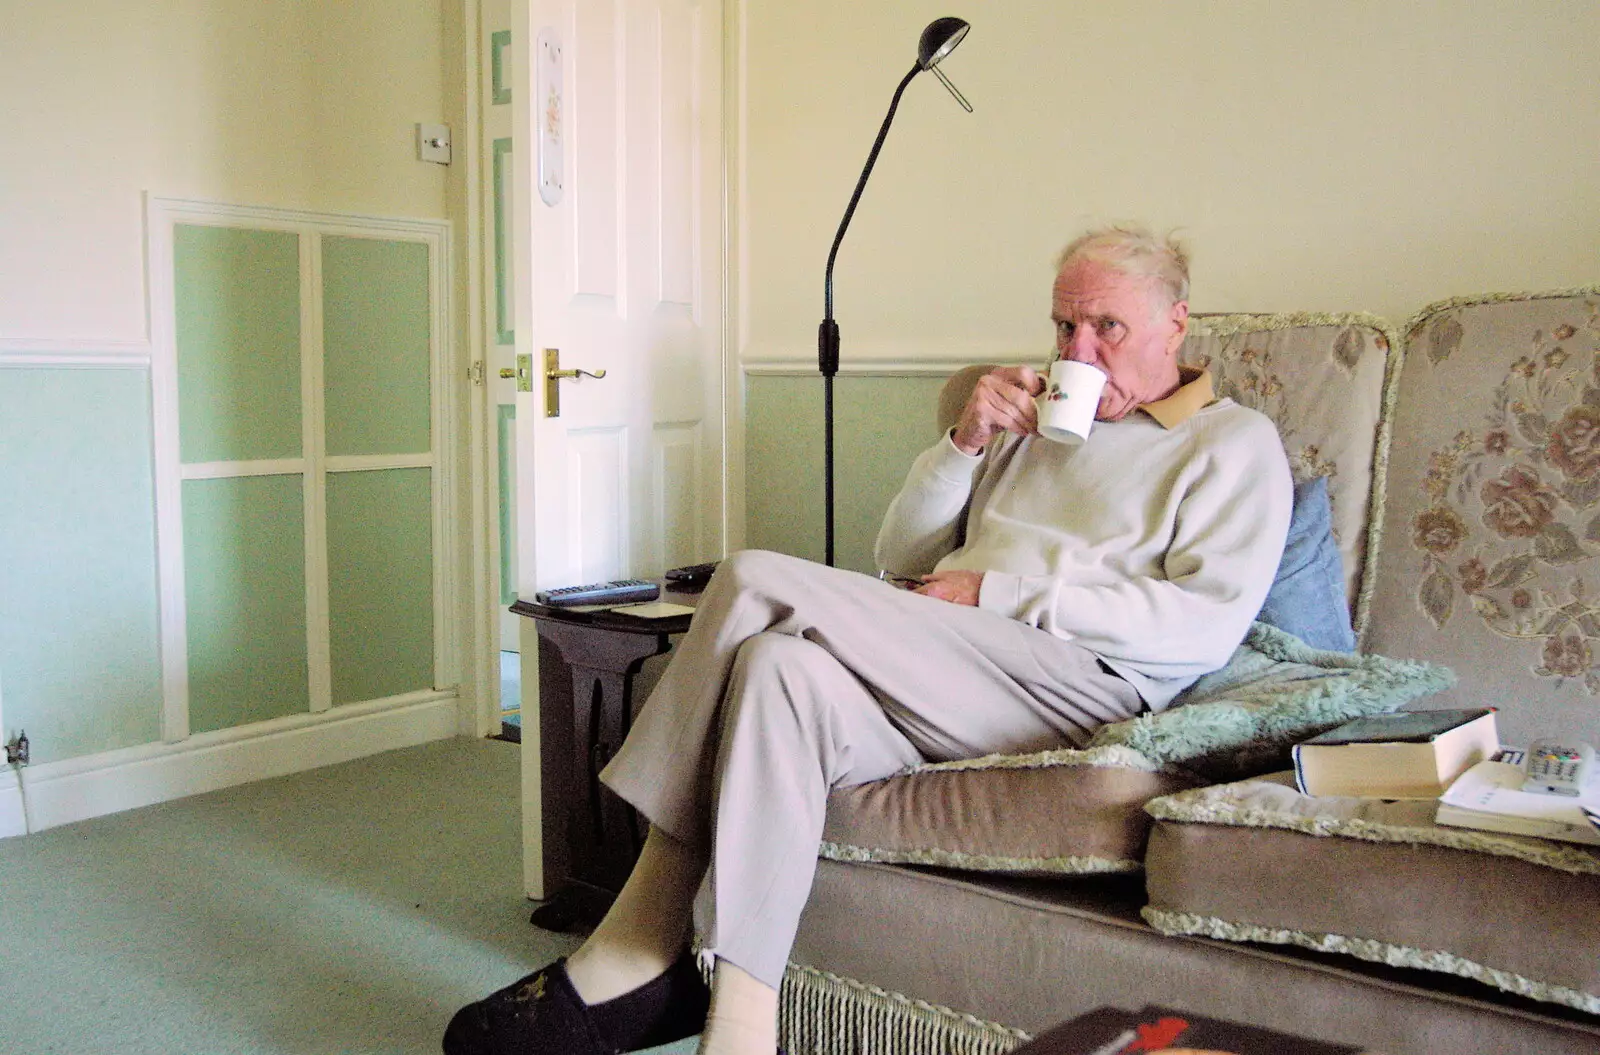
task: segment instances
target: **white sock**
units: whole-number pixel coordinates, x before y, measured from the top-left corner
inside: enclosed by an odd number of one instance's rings
[[[580,997],[590,1006],[621,996],[662,975],[686,950],[692,919],[693,900],[706,868],[705,862],[689,847],[652,826],[639,859],[614,904],[584,944],[568,960],[567,971]]]
[[[711,1003],[706,1029],[700,1041],[699,1055],[775,1055],[777,1043],[778,992],[727,961],[718,958],[713,975]]]

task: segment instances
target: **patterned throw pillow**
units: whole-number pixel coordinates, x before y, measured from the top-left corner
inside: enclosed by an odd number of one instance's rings
[[[1332,518],[1326,477],[1321,476],[1295,484],[1292,517],[1278,572],[1257,619],[1299,638],[1313,648],[1347,652],[1357,648],[1346,595],[1342,559],[1332,532]]]

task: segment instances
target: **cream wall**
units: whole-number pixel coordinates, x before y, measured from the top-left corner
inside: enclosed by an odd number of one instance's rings
[[[464,369],[480,314],[467,303],[476,214],[470,192],[478,170],[467,116],[477,97],[468,84],[477,6],[474,0],[126,0],[27,3],[11,0],[0,14],[0,109],[7,151],[0,172],[0,492],[9,502],[0,513],[0,681],[4,686],[3,740],[26,728],[34,744],[35,822],[47,825],[273,771],[290,771],[397,745],[396,737],[437,736],[469,725],[453,702],[271,737],[163,745],[154,469],[158,413],[152,399],[146,268],[145,194],[330,213],[452,221],[455,233],[451,349]],[[456,129],[455,164],[447,168],[415,158],[414,124],[443,121]],[[27,828],[20,786],[10,769],[0,769],[0,838]],[[456,509],[469,509],[466,443],[453,448]]]
[[[822,314],[822,270],[833,233],[898,78],[912,66],[919,30],[936,15],[961,14],[974,28],[944,68],[977,109],[964,114],[930,75],[913,80],[838,260],[836,305],[846,362],[1020,355],[1049,348],[1046,298],[1053,252],[1087,223],[1130,218],[1182,229],[1195,254],[1195,310],[1368,310],[1401,320],[1428,302],[1456,294],[1592,283],[1600,274],[1600,5],[1588,0],[1410,2],[1278,0],[1093,2],[944,0],[746,0],[742,9],[740,349],[745,360],[815,357],[815,327]]]
[[[445,18],[459,7],[444,0],[422,2],[277,0],[79,0],[71,3],[6,3],[0,39],[0,110],[5,113],[6,155],[0,181],[0,338],[141,341],[145,336],[142,193],[320,210],[426,218],[446,217],[447,168],[415,160],[414,123],[451,120],[446,107],[461,107],[459,80],[446,95],[445,72]]]

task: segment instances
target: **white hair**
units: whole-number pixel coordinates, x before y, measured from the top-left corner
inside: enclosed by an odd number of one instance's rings
[[[1114,225],[1089,231],[1070,242],[1056,257],[1057,274],[1070,263],[1090,261],[1107,266],[1123,274],[1155,280],[1172,303],[1188,300],[1189,291],[1189,255],[1187,249],[1172,236],[1157,236],[1144,227],[1136,225]]]

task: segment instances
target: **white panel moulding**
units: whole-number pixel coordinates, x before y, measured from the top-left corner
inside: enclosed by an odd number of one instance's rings
[[[699,225],[699,211],[693,167],[700,153],[695,116],[698,101],[692,94],[699,55],[692,35],[694,15],[681,3],[664,3],[658,8],[657,63],[661,84],[657,97],[659,187],[658,192],[658,235],[659,301],[693,308],[694,251],[693,236]]]
[[[315,714],[332,708],[331,604],[330,597],[326,490],[325,365],[322,253],[322,233],[309,233],[299,238],[300,268],[302,419],[302,448],[310,462],[303,492],[306,629],[310,710]]]
[[[431,305],[442,306],[430,312],[429,350],[430,360],[430,436],[429,467],[440,469],[431,474],[434,659],[434,686],[457,686],[474,680],[463,671],[464,639],[470,632],[460,599],[470,595],[470,575],[463,562],[462,545],[469,535],[482,535],[467,509],[460,508],[461,495],[456,473],[457,469],[472,477],[462,453],[471,431],[471,386],[461,382],[460,356],[455,354],[447,305],[451,304],[454,269],[448,225],[442,226],[431,243],[428,258]],[[439,466],[433,466],[431,456],[433,450],[442,452]],[[498,658],[485,656],[484,663]]]
[[[839,376],[884,377],[908,377],[949,376],[971,362],[1003,362],[1010,363],[1029,361],[1014,356],[976,357],[970,359],[943,361],[918,361],[900,360],[852,361],[842,358],[838,370]],[[814,352],[809,360],[795,359],[745,360],[740,368],[746,376],[820,377]]]
[[[183,536],[182,475],[178,420],[179,407],[174,266],[175,225],[196,214],[184,205],[146,196],[146,281],[149,299],[147,318],[151,347],[151,399],[160,653],[162,685],[162,739],[171,745],[189,737],[187,606]]]
[[[449,225],[440,221],[325,213],[146,195],[149,322],[148,361],[151,367],[163,693],[163,739],[170,744],[189,739],[186,611],[183,555],[181,486],[182,480],[313,473],[306,489],[308,641],[312,671],[313,720],[327,718],[331,679],[327,629],[326,558],[323,518],[325,473],[390,468],[437,468],[433,475],[435,685],[459,684],[460,606],[445,600],[456,596],[461,529],[452,464],[447,458],[435,467],[432,453],[323,458],[320,238],[330,235],[421,242],[429,247],[431,416],[435,450],[456,451],[464,424],[464,386],[453,386],[449,277],[452,273]],[[178,223],[292,232],[301,238],[302,384],[305,459],[181,464],[178,445],[178,409],[173,274],[173,230]],[[89,349],[120,351],[108,342],[57,342],[42,349],[50,354],[77,353],[96,360],[113,357],[88,355]],[[448,701],[454,731],[456,695],[429,697]],[[330,713],[349,715],[353,705],[343,705]],[[7,344],[0,342],[0,365],[5,365]],[[36,355],[43,342],[28,342]],[[130,360],[142,352],[129,347]]]
[[[698,422],[657,424],[654,437],[655,538],[658,544],[656,565],[661,568],[674,567],[701,560],[702,540],[699,536],[702,502],[701,428]]]
[[[186,463],[181,466],[181,479],[186,480],[198,480],[304,474],[308,464],[306,458],[247,461],[223,461],[200,463]]]
[[[575,294],[613,297],[618,295],[619,214],[623,208],[619,184],[619,136],[617,99],[627,88],[627,72],[619,54],[626,38],[621,28],[620,2],[588,2],[575,4],[577,31],[564,50],[572,77],[567,81],[565,111],[569,206],[573,211],[572,253]]]
[[[150,366],[151,348],[149,341],[130,341],[58,340],[23,338],[0,338],[0,368],[88,368],[141,369]]]
[[[250,461],[224,461],[201,463],[187,463],[182,466],[182,480],[192,480],[299,474],[306,473],[308,464],[306,458]],[[326,471],[332,473],[421,468],[432,468],[434,460],[431,452],[393,454],[328,456],[323,461]]]
[[[631,573],[628,557],[629,491],[627,429],[620,427],[569,430],[569,494],[576,496],[569,511],[569,537],[578,543],[580,582],[608,581]]]
[[[394,454],[329,456],[325,460],[327,472],[348,472],[422,468],[431,468],[433,464],[432,452]]]

